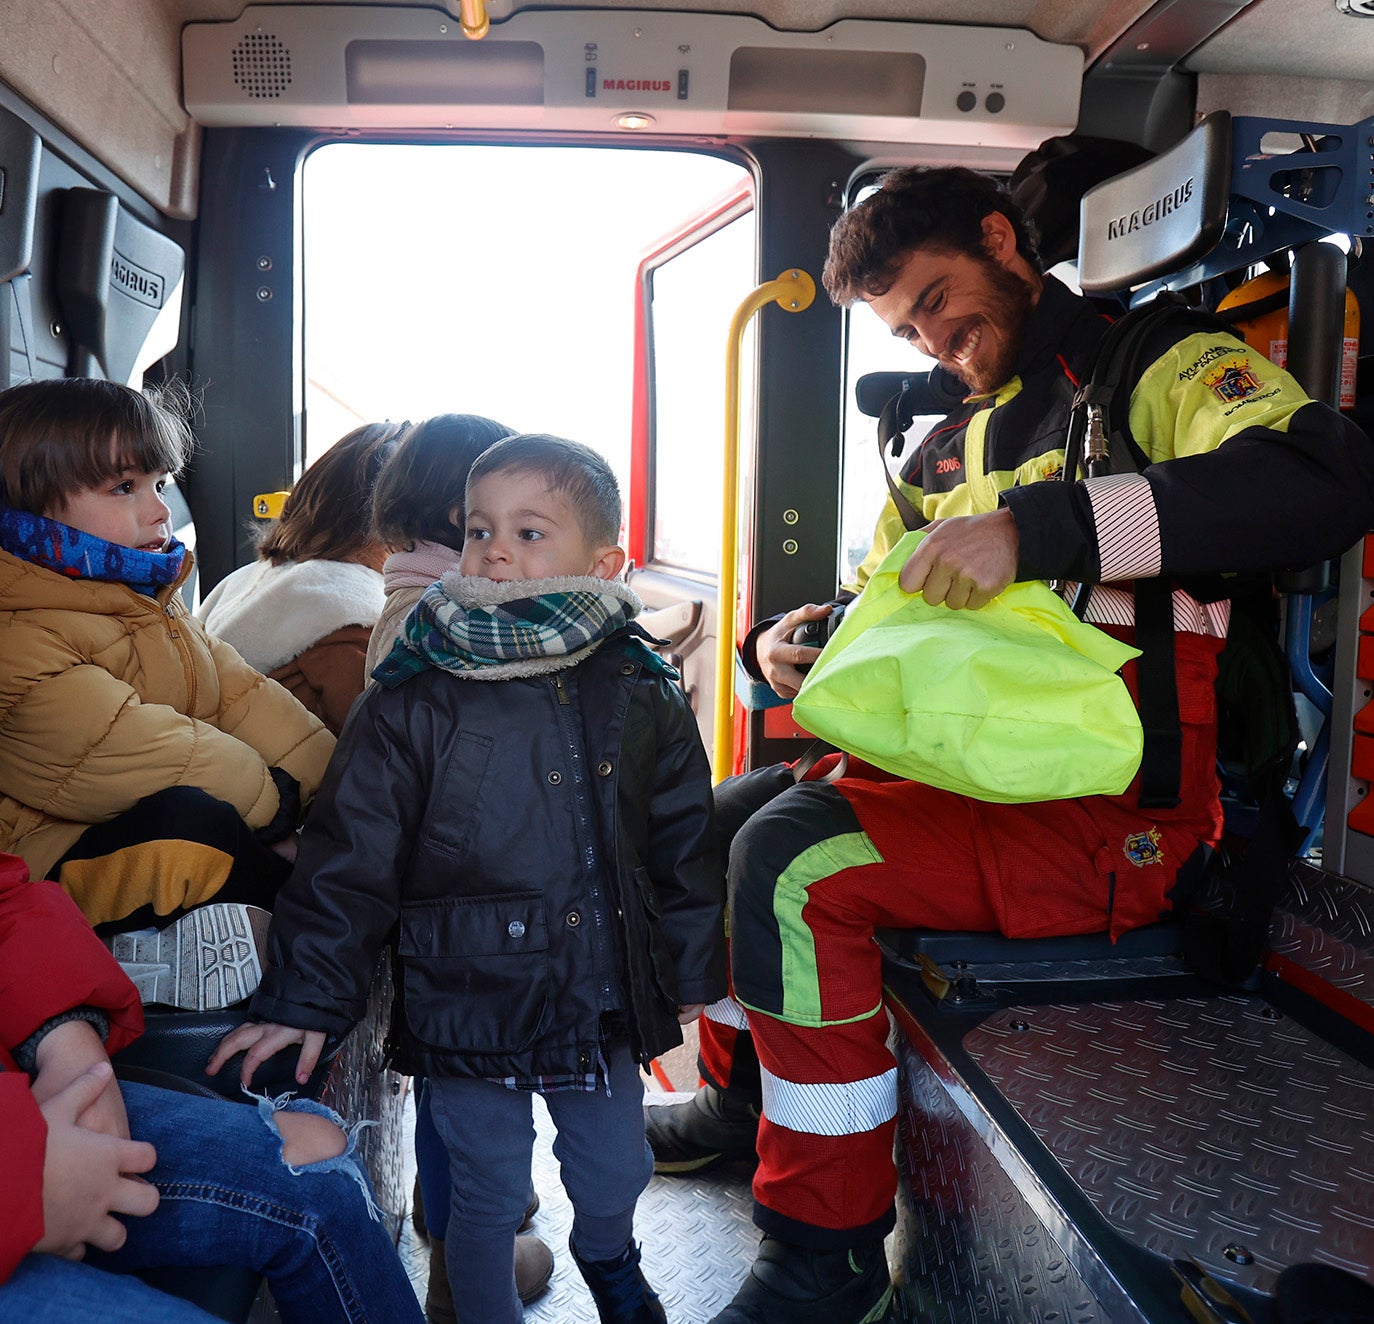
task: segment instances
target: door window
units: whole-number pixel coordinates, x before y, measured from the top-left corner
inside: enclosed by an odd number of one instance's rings
[[[755,234],[752,210],[696,234],[649,272],[651,366],[651,557],[655,564],[714,577],[719,567],[725,426],[724,413],[727,334],[734,312],[755,285]],[[741,413],[746,429],[753,415],[753,324],[742,349]]]
[[[485,414],[521,431],[550,432],[584,442],[605,454],[625,484],[628,474],[633,358],[633,287],[640,256],[650,243],[745,176],[740,164],[712,155],[651,149],[334,142],[313,152],[304,164],[302,332],[307,463],[359,422],[461,412]]]

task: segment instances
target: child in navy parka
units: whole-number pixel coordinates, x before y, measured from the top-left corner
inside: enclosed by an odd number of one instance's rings
[[[691,709],[673,674],[630,625],[641,604],[621,581],[620,499],[610,467],[590,449],[552,437],[518,436],[496,444],[472,468],[461,567],[427,591],[350,719],[303,836],[297,870],[273,917],[273,966],[252,1006],[265,1023],[241,1027],[222,1042],[215,1064],[246,1047],[243,1078],[284,1045],[302,1043],[298,1072],[308,1075],[328,1034],[342,1034],[361,1016],[378,951],[397,928],[396,1065],[430,1077],[436,1121],[449,1149],[454,1188],[446,1256],[455,1299],[470,1318],[506,1324],[521,1318],[512,1273],[512,1241],[525,1211],[533,1134],[529,1093],[541,1092],[559,1132],[554,1148],[575,1214],[570,1246],[605,1322],[662,1321],[663,1308],[640,1274],[632,1212],[652,1170],[643,1134],[639,1066],[680,1041],[680,1026],[725,993],[722,874],[716,854],[709,772]]]

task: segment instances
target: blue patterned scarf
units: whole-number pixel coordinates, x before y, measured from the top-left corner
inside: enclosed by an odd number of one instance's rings
[[[372,675],[389,687],[431,666],[469,679],[490,680],[549,673],[576,665],[609,637],[628,626],[643,606],[637,596],[621,582],[580,576],[501,582],[451,573],[428,588],[407,618],[402,633],[390,654]]]
[[[174,582],[182,570],[186,547],[173,537],[163,553],[152,553],[112,543],[60,522],[41,516],[0,506],[0,547],[14,556],[72,579],[89,579],[121,583],[142,594],[154,596],[159,588]]]

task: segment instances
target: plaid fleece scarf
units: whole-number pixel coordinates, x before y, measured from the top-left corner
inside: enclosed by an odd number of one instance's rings
[[[185,546],[173,537],[165,552],[153,553],[113,543],[43,516],[0,506],[0,547],[18,558],[73,579],[91,579],[125,584],[138,593],[153,597],[160,587],[174,582],[179,575],[186,552]]]
[[[382,684],[391,686],[431,666],[468,679],[493,680],[549,673],[576,665],[613,634],[627,626],[643,607],[637,596],[621,582],[580,576],[502,582],[450,573],[427,589],[407,618],[402,633],[388,657],[372,674]]]

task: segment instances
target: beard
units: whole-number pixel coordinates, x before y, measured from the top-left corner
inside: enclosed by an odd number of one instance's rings
[[[963,363],[941,361],[944,367],[965,383],[974,395],[994,392],[1011,378],[1024,341],[1025,326],[1033,308],[1036,291],[1033,286],[986,255],[980,254],[978,260],[983,269],[986,284],[984,307],[972,315],[960,334],[964,336],[981,333],[982,340],[978,348],[984,352],[982,357]]]

